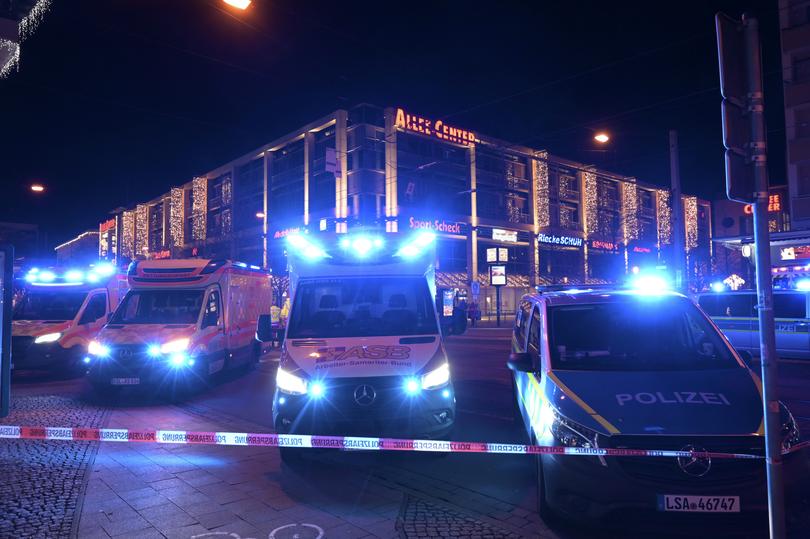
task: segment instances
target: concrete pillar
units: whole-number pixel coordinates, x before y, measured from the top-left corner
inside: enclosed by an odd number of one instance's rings
[[[268,225],[269,213],[270,191],[270,180],[272,168],[272,160],[273,154],[269,150],[264,152],[263,159],[263,210],[264,216],[262,222],[263,254],[263,265],[264,269],[269,269],[269,240],[268,233],[269,229]]]
[[[304,136],[304,209],[303,214],[304,226],[308,226],[310,218],[309,211],[310,183],[310,176],[311,160],[314,154],[314,133],[308,131]]]
[[[397,133],[395,125],[395,109],[389,108],[384,110],[385,126],[385,206],[386,232],[398,232],[397,218],[398,214],[398,204],[397,195],[398,191],[397,166]]]
[[[477,229],[478,225],[477,206],[477,189],[476,160],[475,145],[470,145],[468,152],[468,159],[470,170],[470,195],[471,205],[470,209],[471,221],[470,233],[467,240],[467,256],[468,282],[478,281],[478,260]]]
[[[336,233],[347,233],[348,201],[348,174],[347,151],[347,113],[344,109],[336,112],[335,127],[335,144],[338,172],[336,175],[335,190],[336,201],[335,210],[335,217],[337,221],[335,228]]]

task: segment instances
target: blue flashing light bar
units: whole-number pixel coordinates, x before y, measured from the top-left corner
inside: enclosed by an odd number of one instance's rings
[[[361,235],[357,236],[344,237],[340,240],[339,245],[342,249],[359,258],[364,258],[370,255],[376,250],[380,250],[385,244],[384,240],[380,237]]]
[[[328,257],[329,257],[328,253],[321,247],[302,235],[298,234],[287,236],[287,244],[305,258],[313,261]]]
[[[713,292],[720,293],[724,292],[726,289],[726,285],[721,281],[716,281],[712,283],[711,283],[710,287]]]
[[[95,265],[91,265],[87,271],[75,268],[72,268],[63,273],[58,275],[55,271],[48,269],[41,270],[35,267],[30,269],[25,275],[25,281],[37,286],[73,286],[82,285],[86,283],[97,283],[101,280],[114,274],[116,270],[115,266],[105,262]]]
[[[803,279],[798,279],[800,280],[796,281],[795,286],[796,290],[803,291],[810,291],[810,279],[806,278]]]
[[[435,241],[435,235],[431,232],[420,232],[417,236],[401,246],[395,255],[405,258],[414,258],[424,253],[425,249]]]

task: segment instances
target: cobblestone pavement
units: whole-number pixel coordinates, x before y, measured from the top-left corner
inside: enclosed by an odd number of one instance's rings
[[[444,537],[499,538],[520,538],[520,535],[486,523],[473,517],[438,505],[417,497],[408,495],[405,499],[400,517],[396,524],[401,536],[407,538]]]
[[[88,468],[98,448],[97,444],[90,442],[74,442],[69,445],[58,441],[3,440],[0,449],[0,537],[68,537],[77,524],[77,511]],[[104,411],[69,397],[40,395],[12,398],[10,415],[2,420],[0,424],[64,426],[69,427],[85,426],[100,427],[104,418]]]

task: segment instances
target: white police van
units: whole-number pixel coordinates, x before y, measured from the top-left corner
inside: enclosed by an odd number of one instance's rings
[[[516,316],[510,360],[518,407],[527,433],[534,444],[564,447],[700,451],[764,455],[764,433],[761,383],[710,320],[689,298],[670,292],[619,290],[585,290],[542,292],[524,297]],[[688,518],[687,512],[731,513],[730,518],[740,518],[740,514],[767,510],[765,468],[761,460],[745,460],[700,458],[569,456],[544,453],[537,456],[538,509],[543,516],[562,515],[571,518],[597,518],[649,511],[676,512],[675,519]],[[784,450],[799,442],[799,430],[788,409],[782,406]],[[800,452],[785,457],[785,478],[789,483],[799,481],[798,467],[807,465]]]
[[[308,235],[295,235],[288,238],[291,307],[277,375],[273,409],[274,425],[278,433],[342,435],[443,437],[451,430],[455,419],[455,397],[435,306],[434,237],[427,232],[413,236],[357,234],[334,239],[335,247],[328,250]],[[263,341],[270,336],[270,318],[265,316],[259,319],[258,337]],[[291,448],[284,448],[281,455],[286,459],[296,455]]]

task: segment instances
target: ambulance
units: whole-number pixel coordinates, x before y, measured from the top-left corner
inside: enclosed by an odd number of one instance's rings
[[[396,234],[367,234],[347,235],[335,241],[336,246],[328,250],[308,235],[288,236],[288,253],[291,305],[276,381],[272,418],[278,433],[443,437],[449,433],[455,421],[455,396],[435,306],[434,239],[432,234],[423,232],[416,236],[403,238]],[[262,317],[258,331],[260,339],[265,340],[270,332],[270,317]],[[293,448],[282,448],[284,460],[298,456]]]
[[[108,322],[88,347],[85,359],[91,384],[101,393],[111,393],[124,386],[148,386],[170,390],[191,388],[206,385],[211,375],[229,368],[254,365],[258,360],[260,348],[254,334],[259,315],[269,313],[272,293],[270,274],[255,266],[219,259],[136,260],[129,267],[127,276],[130,289]]]
[[[127,290],[126,277],[109,264],[101,263],[85,269],[32,268],[25,275],[23,289],[13,308],[12,335],[12,356],[13,368],[17,370],[44,370],[64,374],[79,373],[84,370],[83,356],[87,346],[106,321],[108,314],[113,311]]]

